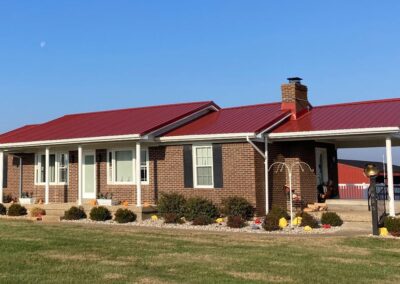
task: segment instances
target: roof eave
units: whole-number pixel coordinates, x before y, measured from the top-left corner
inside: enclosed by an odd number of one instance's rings
[[[374,127],[372,128],[364,128],[342,129],[331,130],[313,131],[303,131],[293,132],[271,133],[268,136],[268,138],[274,140],[290,140],[302,138],[321,138],[342,137],[351,136],[374,135],[391,135],[400,136],[400,127]]]

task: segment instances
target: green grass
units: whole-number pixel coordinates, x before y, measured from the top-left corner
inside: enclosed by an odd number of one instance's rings
[[[229,234],[179,230],[151,229],[122,226],[100,226],[67,224],[51,225],[18,221],[0,221],[0,283],[30,283],[35,282],[46,283],[91,283],[95,282],[136,283],[256,283],[274,282],[311,283],[361,283],[379,281],[383,283],[400,283],[400,241],[376,239],[364,237],[355,238],[328,236],[283,237],[252,234]]]

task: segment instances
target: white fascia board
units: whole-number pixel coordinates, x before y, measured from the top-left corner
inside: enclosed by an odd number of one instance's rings
[[[363,135],[377,135],[390,134],[399,133],[400,129],[399,127],[377,127],[373,128],[365,128],[343,129],[337,130],[315,131],[291,132],[274,133],[270,133],[267,138],[274,139],[283,139],[306,138],[312,138],[333,137],[340,136]]]
[[[213,134],[193,135],[171,136],[160,137],[156,139],[157,141],[164,142],[189,141],[201,141],[212,140],[233,139],[246,139],[247,137],[251,138],[255,138],[257,134],[253,133],[227,133],[225,134]]]
[[[38,141],[26,142],[10,143],[0,144],[0,149],[11,148],[33,147],[38,146],[47,146],[58,145],[77,144],[92,143],[103,142],[113,142],[129,140],[140,140],[142,137],[138,134],[132,134],[128,135],[106,136],[97,137],[79,138],[68,139],[52,140]]]

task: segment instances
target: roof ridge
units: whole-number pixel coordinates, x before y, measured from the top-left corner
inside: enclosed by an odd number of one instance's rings
[[[367,104],[376,103],[380,103],[396,101],[400,101],[400,98],[387,98],[389,99],[371,100],[359,101],[344,103],[331,104],[327,105],[314,106],[313,108],[317,108],[334,107],[339,106],[354,105]]]
[[[217,106],[214,101],[210,100],[211,101],[201,101],[182,103],[178,103],[166,104],[156,105],[137,107],[127,108],[123,108],[108,110],[99,111],[85,112],[69,114],[60,117],[58,118],[73,116],[91,114],[105,113],[122,111],[126,111],[140,109],[157,108],[162,107],[166,107],[184,105],[201,104],[199,103],[208,104],[214,104]]]
[[[263,103],[248,105],[237,106],[229,107],[225,107],[220,110],[223,110],[231,109],[246,108],[251,107],[264,106],[268,105],[281,104],[280,102],[272,102],[270,103]]]

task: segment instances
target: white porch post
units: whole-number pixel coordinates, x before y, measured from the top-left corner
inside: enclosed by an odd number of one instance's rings
[[[136,145],[136,167],[135,165],[136,173],[136,202],[137,207],[141,207],[142,206],[141,195],[141,146],[140,142],[137,142]]]
[[[79,146],[78,149],[78,205],[82,205],[82,167],[83,151],[82,146]]]
[[[0,151],[0,203],[3,203],[3,189],[4,177],[3,173],[4,167],[3,169],[4,163],[4,152],[2,151]]]
[[[49,204],[49,187],[50,183],[49,172],[49,161],[50,151],[48,147],[47,147],[45,151],[45,204]]]
[[[391,137],[387,137],[386,140],[386,147],[387,167],[388,186],[389,202],[389,212],[390,216],[395,216],[395,211],[394,190],[393,173],[392,152],[392,148]]]
[[[265,163],[264,161],[265,169],[265,211],[267,215],[269,212],[269,173],[268,148],[268,144],[267,133],[264,138],[265,146]]]

